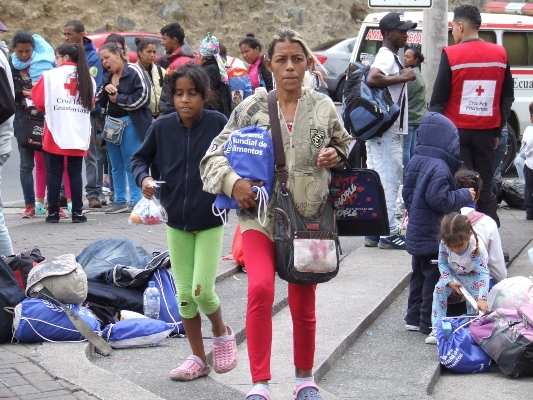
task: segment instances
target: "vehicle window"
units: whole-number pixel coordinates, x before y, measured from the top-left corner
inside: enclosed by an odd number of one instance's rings
[[[383,38],[379,28],[374,27],[370,27],[366,29],[366,30],[360,47],[357,54],[356,59],[357,62],[360,62],[368,60],[372,60],[379,50],[382,45]],[[407,47],[416,44],[420,45],[422,41],[422,32],[419,30],[408,31]]]
[[[355,41],[348,43],[347,47],[347,51],[350,55],[352,53],[354,48],[355,42]]]
[[[513,66],[529,66],[533,65],[533,32],[503,32],[503,45],[506,50],[509,64]]]
[[[313,53],[315,51],[321,51],[326,50],[335,45],[346,39],[344,38],[340,38],[342,39],[336,39],[320,44],[313,48],[312,49]]]
[[[135,43],[135,37],[131,36],[124,36],[127,48],[127,50],[132,52],[136,52],[137,48],[136,44]]]
[[[496,43],[496,35],[494,31],[486,31],[480,30],[478,33],[479,37],[485,41],[489,43]],[[455,41],[451,33],[451,29],[450,28],[448,35],[448,45],[454,45]]]

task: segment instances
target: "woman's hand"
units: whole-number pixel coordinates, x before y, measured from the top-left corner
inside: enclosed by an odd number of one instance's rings
[[[336,166],[338,162],[338,156],[337,151],[331,147],[321,148],[317,160],[317,166],[324,168],[332,168]]]
[[[472,201],[475,201],[476,195],[475,189],[473,188],[469,188],[470,193],[472,198]]]
[[[156,190],[156,187],[150,186],[150,182],[154,181],[154,179],[150,176],[146,177],[142,180],[142,193],[145,198],[150,199],[151,199],[154,194]]]
[[[32,98],[32,94],[31,90],[24,90],[22,91],[23,97],[30,99]]]
[[[118,90],[113,84],[109,84],[105,86],[105,91],[107,92],[109,100],[114,103],[118,102],[117,101],[117,98]]]
[[[455,282],[448,282],[447,285],[453,289],[457,294],[462,295],[462,293],[460,289],[463,286],[459,283]]]
[[[485,314],[488,314],[490,311],[488,307],[488,304],[486,300],[481,299],[477,301],[477,310],[478,312],[481,311]]]
[[[257,207],[258,205],[255,199],[257,195],[252,189],[253,186],[257,186],[259,187],[263,186],[263,182],[255,182],[243,179],[238,179],[235,183],[232,190],[232,197],[236,200],[240,208],[246,208]]]

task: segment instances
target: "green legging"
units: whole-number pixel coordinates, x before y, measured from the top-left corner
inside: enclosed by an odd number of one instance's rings
[[[172,270],[175,279],[179,304],[179,310],[182,317],[190,319],[196,317],[199,308],[204,314],[209,315],[215,312],[220,307],[220,301],[215,292],[215,280],[220,260],[223,238],[223,226],[213,228],[201,231],[188,232],[172,228],[167,226],[167,237]]]

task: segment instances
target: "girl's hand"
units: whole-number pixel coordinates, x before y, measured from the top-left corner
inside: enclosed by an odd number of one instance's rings
[[[145,198],[150,199],[151,199],[154,194],[156,190],[156,188],[149,185],[150,182],[155,180],[150,176],[143,178],[142,185],[142,193]]]
[[[472,197],[472,201],[475,201],[476,194],[475,189],[471,188],[469,188],[470,193]]]
[[[462,286],[462,285],[456,282],[448,282],[447,285],[451,287],[457,294],[462,295],[462,293],[460,289]]]
[[[109,100],[114,103],[118,102],[117,101],[117,98],[118,90],[113,84],[109,84],[105,86],[105,91],[107,92]]]
[[[253,186],[257,186],[259,187],[263,186],[263,182],[255,182],[243,179],[238,179],[235,183],[232,190],[232,196],[237,202],[240,208],[246,208],[257,207],[258,205],[255,199],[257,195],[252,189]]]
[[[481,311],[485,314],[488,314],[490,311],[488,307],[488,304],[486,300],[480,299],[477,303],[478,307],[477,312]]]
[[[331,147],[321,148],[317,160],[317,166],[324,168],[332,168],[336,166],[338,162],[338,156],[337,151]]]

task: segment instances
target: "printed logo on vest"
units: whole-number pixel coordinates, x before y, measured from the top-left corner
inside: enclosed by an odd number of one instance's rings
[[[492,116],[496,85],[496,80],[464,80],[460,108],[460,114],[479,116]]]

